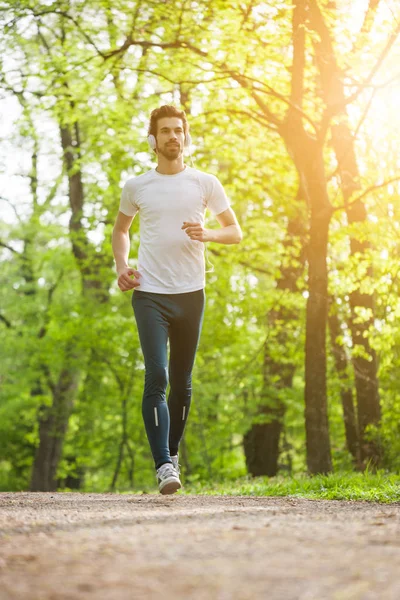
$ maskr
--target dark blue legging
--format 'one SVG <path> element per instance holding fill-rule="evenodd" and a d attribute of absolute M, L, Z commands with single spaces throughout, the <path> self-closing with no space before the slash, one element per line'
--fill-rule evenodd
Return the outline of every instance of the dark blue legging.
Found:
<path fill-rule="evenodd" d="M 192 388 L 191 376 L 200 335 L 204 312 L 205 294 L 203 289 L 194 292 L 177 294 L 163 294 L 146 292 L 135 289 L 131 298 L 145 363 L 145 381 L 142 408 L 142 412 L 146 431 L 156 468 L 167 462 L 172 462 L 170 456 L 176 455 L 185 427 L 190 408 Z M 166 391 L 169 381 L 170 387 L 167 406 Z M 168 339 L 170 348 L 170 357 L 168 365 Z"/>

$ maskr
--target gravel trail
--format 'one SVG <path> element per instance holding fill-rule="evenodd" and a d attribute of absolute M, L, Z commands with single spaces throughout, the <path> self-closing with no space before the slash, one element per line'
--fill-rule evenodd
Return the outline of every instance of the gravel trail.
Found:
<path fill-rule="evenodd" d="M 0 600 L 153 600 L 161 598 L 167 600 L 400 600 L 400 506 L 356 502 L 318 501 L 286 498 L 173 495 L 165 497 L 157 494 L 127 495 L 63 493 L 0 493 Z"/>

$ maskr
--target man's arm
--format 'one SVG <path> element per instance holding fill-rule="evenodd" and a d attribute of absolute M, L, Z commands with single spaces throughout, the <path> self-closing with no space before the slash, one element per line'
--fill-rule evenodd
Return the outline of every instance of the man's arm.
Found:
<path fill-rule="evenodd" d="M 129 267 L 128 263 L 130 243 L 129 229 L 134 217 L 128 216 L 120 211 L 119 210 L 112 234 L 112 246 L 118 277 L 118 285 L 121 291 L 127 291 L 140 285 L 137 279 L 140 275 L 137 271 Z M 133 280 L 130 275 L 135 275 Z"/>
<path fill-rule="evenodd" d="M 215 216 L 221 228 L 216 230 L 203 228 L 201 224 L 199 223 L 184 222 L 182 227 L 190 238 L 197 241 L 206 242 L 215 242 L 223 244 L 236 244 L 240 242 L 243 237 L 241 229 L 236 216 L 232 207 Z"/>

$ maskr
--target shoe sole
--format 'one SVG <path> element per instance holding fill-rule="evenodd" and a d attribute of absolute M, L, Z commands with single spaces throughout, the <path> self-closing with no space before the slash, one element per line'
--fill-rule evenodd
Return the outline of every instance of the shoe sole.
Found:
<path fill-rule="evenodd" d="M 172 494 L 182 487 L 180 481 L 175 478 L 171 478 L 171 479 L 165 481 L 162 488 L 160 488 L 160 493 L 164 495 Z"/>

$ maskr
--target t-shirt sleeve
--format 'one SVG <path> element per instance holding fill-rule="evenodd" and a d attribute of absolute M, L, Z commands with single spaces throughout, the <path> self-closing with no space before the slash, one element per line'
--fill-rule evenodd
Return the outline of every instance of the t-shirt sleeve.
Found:
<path fill-rule="evenodd" d="M 132 184 L 133 180 L 131 179 L 126 182 L 123 188 L 121 195 L 119 210 L 126 215 L 131 217 L 135 216 L 139 209 L 135 201 L 135 189 Z"/>
<path fill-rule="evenodd" d="M 213 215 L 217 215 L 223 212 L 229 208 L 230 204 L 229 200 L 221 183 L 215 175 L 209 175 L 210 178 L 208 184 L 207 189 L 207 193 L 206 200 L 208 209 L 209 208 Z"/>

